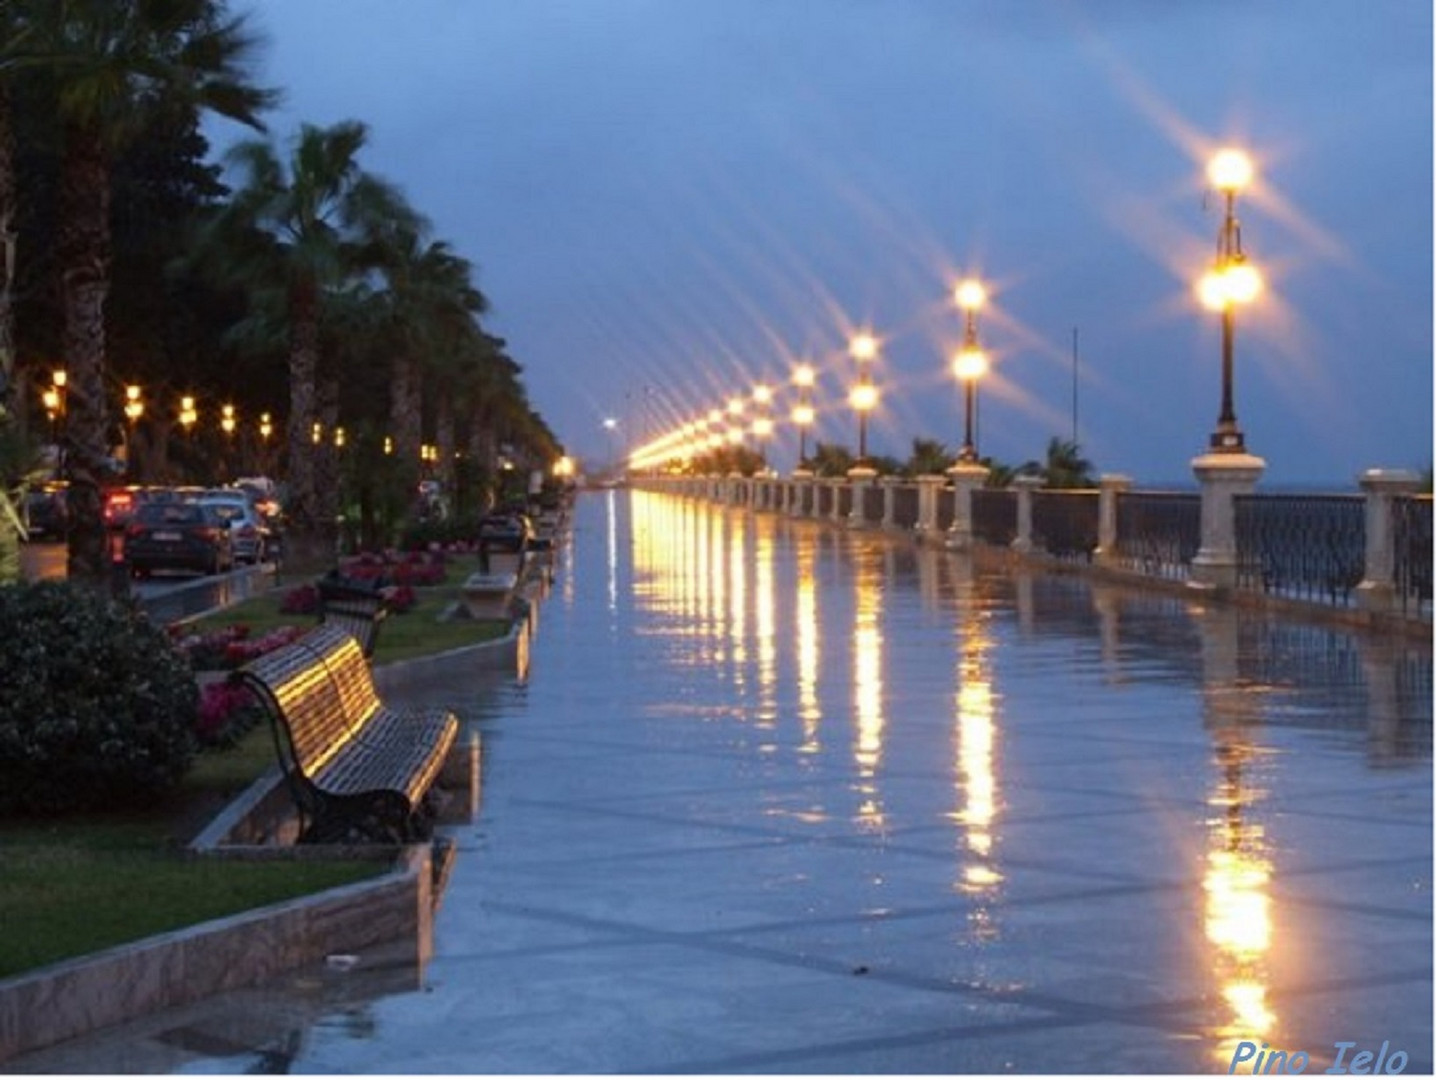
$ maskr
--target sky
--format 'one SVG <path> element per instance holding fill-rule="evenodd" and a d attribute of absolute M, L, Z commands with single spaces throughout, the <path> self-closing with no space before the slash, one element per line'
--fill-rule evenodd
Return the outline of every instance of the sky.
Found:
<path fill-rule="evenodd" d="M 1364 468 L 1426 468 L 1432 461 L 1432 8 L 1424 0 L 254 0 L 237 3 L 268 39 L 256 76 L 285 94 L 269 130 L 281 144 L 304 124 L 359 119 L 371 127 L 364 167 L 400 186 L 442 239 L 471 261 L 493 309 L 484 321 L 522 365 L 532 401 L 569 450 L 591 462 L 702 415 L 762 381 L 785 385 L 800 358 L 819 367 L 817 438 L 856 448 L 849 336 L 868 329 L 883 343 L 874 371 L 883 399 L 869 426 L 869 451 L 907 458 L 915 436 L 962 444 L 962 398 L 948 363 L 964 332 L 951 290 L 964 276 L 980 276 L 991 294 L 977 327 L 993 368 L 978 390 L 977 441 L 981 453 L 1012 464 L 1041 457 L 1051 436 L 1076 437 L 1099 471 L 1126 473 L 1140 484 L 1185 483 L 1218 418 L 1220 394 L 1220 319 L 1199 306 L 1193 285 L 1215 258 L 1222 206 L 1204 178 L 1207 159 L 1224 145 L 1247 149 L 1258 175 L 1237 203 L 1244 248 L 1267 287 L 1235 320 L 1235 410 L 1250 451 L 1267 460 L 1266 484 L 1351 485 Z M 768 456 L 782 470 L 794 465 L 796 433 L 782 425 Z M 217 150 L 248 133 L 216 122 L 209 131 Z M 785 388 L 775 409 L 781 420 L 794 398 Z"/>

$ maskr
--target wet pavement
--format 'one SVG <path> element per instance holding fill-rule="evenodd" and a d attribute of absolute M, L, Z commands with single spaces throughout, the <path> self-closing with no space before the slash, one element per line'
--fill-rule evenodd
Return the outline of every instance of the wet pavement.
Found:
<path fill-rule="evenodd" d="M 484 734 L 483 812 L 454 833 L 460 852 L 437 923 L 436 955 L 415 990 L 359 983 L 385 967 L 361 963 L 347 996 L 305 974 L 274 988 L 5 1063 L 10 1071 L 506 1073 L 1226 1072 L 1240 1044 L 1309 1055 L 1309 1073 L 1368 1048 L 1412 1073 L 1432 1070 L 1432 662 L 1429 648 L 1052 575 L 1008 574 L 896 539 L 622 490 L 583 495 L 553 591 L 542 606 L 528 685 L 434 686 L 426 696 L 453 705 Z"/>

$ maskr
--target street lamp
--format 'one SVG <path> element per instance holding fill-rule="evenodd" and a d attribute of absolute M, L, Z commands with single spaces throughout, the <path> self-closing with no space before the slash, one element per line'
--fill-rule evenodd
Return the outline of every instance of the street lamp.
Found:
<path fill-rule="evenodd" d="M 227 437 L 232 437 L 236 428 L 235 407 L 231 404 L 224 404 L 221 409 L 221 418 L 220 425 L 222 429 Z"/>
<path fill-rule="evenodd" d="M 1209 441 L 1213 452 L 1245 453 L 1244 437 L 1237 425 L 1233 397 L 1235 306 L 1253 301 L 1261 291 L 1262 281 L 1259 272 L 1247 262 L 1242 247 L 1240 225 L 1235 213 L 1235 199 L 1238 191 L 1250 184 L 1253 174 L 1251 159 L 1238 149 L 1222 149 L 1208 164 L 1208 178 L 1214 187 L 1225 196 L 1224 216 L 1218 236 L 1216 261 L 1198 284 L 1198 294 L 1204 306 L 1222 315 L 1222 380 L 1221 409 L 1216 428 Z"/>
<path fill-rule="evenodd" d="M 762 469 L 765 473 L 767 468 L 766 451 L 766 440 L 772 436 L 774 429 L 774 423 L 770 413 L 773 396 L 772 388 L 760 382 L 754 387 L 753 396 L 757 413 L 752 424 L 752 429 Z"/>
<path fill-rule="evenodd" d="M 603 421 L 603 426 L 607 432 L 608 446 L 608 454 L 611 468 L 616 463 L 615 434 L 618 425 L 618 421 L 612 417 L 606 417 Z"/>
<path fill-rule="evenodd" d="M 798 388 L 799 398 L 791 413 L 791 420 L 798 429 L 799 440 L 798 468 L 806 467 L 806 429 L 815 422 L 815 413 L 811 400 L 811 392 L 815 382 L 815 371 L 811 365 L 804 363 L 798 365 L 794 370 L 792 378 L 794 383 Z"/>
<path fill-rule="evenodd" d="M 878 341 L 872 334 L 864 332 L 854 336 L 849 343 L 849 352 L 858 365 L 858 382 L 849 393 L 849 404 L 857 412 L 859 424 L 859 440 L 857 466 L 864 466 L 867 460 L 867 414 L 877 405 L 879 398 L 878 388 L 871 381 L 868 365 L 877 358 L 878 350 Z"/>
<path fill-rule="evenodd" d="M 986 301 L 986 290 L 977 279 L 966 279 L 958 285 L 954 293 L 955 302 L 964 313 L 964 344 L 954 356 L 952 362 L 953 373 L 963 385 L 965 422 L 963 443 L 957 459 L 962 463 L 971 464 L 979 461 L 974 434 L 976 383 L 988 370 L 988 359 L 978 343 L 977 330 L 977 313 Z"/>

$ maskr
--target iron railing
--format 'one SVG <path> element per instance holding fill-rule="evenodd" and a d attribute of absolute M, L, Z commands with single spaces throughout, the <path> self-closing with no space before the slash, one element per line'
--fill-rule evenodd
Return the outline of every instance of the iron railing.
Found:
<path fill-rule="evenodd" d="M 912 484 L 903 484 L 895 487 L 892 492 L 893 502 L 893 523 L 897 526 L 910 529 L 916 526 L 918 518 L 918 488 Z"/>
<path fill-rule="evenodd" d="M 1098 544 L 1099 493 L 1096 489 L 1048 490 L 1034 492 L 1032 498 L 1032 537 L 1034 548 L 1060 559 L 1089 562 Z"/>
<path fill-rule="evenodd" d="M 1432 609 L 1433 519 L 1433 503 L 1431 495 L 1397 497 L 1392 504 L 1393 561 L 1394 583 L 1397 601 L 1403 613 L 1430 616 Z"/>
<path fill-rule="evenodd" d="M 972 493 L 972 525 L 974 538 L 989 544 L 1006 547 L 1010 545 L 1017 535 L 1017 494 L 1014 490 L 994 488 L 975 488 Z"/>
<path fill-rule="evenodd" d="M 936 493 L 936 517 L 935 526 L 940 532 L 945 532 L 951 528 L 955 515 L 955 490 L 948 485 L 938 489 Z"/>
<path fill-rule="evenodd" d="M 875 524 L 882 522 L 884 507 L 884 492 L 881 487 L 874 485 L 868 485 L 865 490 L 861 517 L 864 521 Z"/>
<path fill-rule="evenodd" d="M 1123 492 L 1118 495 L 1116 505 L 1117 527 L 1116 550 L 1119 564 L 1153 576 L 1183 580 L 1189 577 L 1191 561 L 1200 548 L 1200 495 L 1195 493 L 1165 492 Z"/>
<path fill-rule="evenodd" d="M 1353 590 L 1362 580 L 1365 569 L 1365 499 L 1359 495 L 1241 495 L 1235 497 L 1235 513 L 1238 586 L 1288 598 L 1319 601 L 1336 606 L 1349 606 L 1353 601 Z"/>

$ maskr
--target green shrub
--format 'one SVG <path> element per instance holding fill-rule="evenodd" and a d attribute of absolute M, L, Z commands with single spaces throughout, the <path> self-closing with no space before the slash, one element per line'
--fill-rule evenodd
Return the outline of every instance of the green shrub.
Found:
<path fill-rule="evenodd" d="M 198 708 L 198 690 L 191 670 L 162 629 L 149 623 L 143 615 L 94 589 L 62 582 L 0 586 L 0 753 L 0 815 L 33 814 L 128 807 L 152 802 L 179 783 L 195 753 L 192 731 Z"/>

